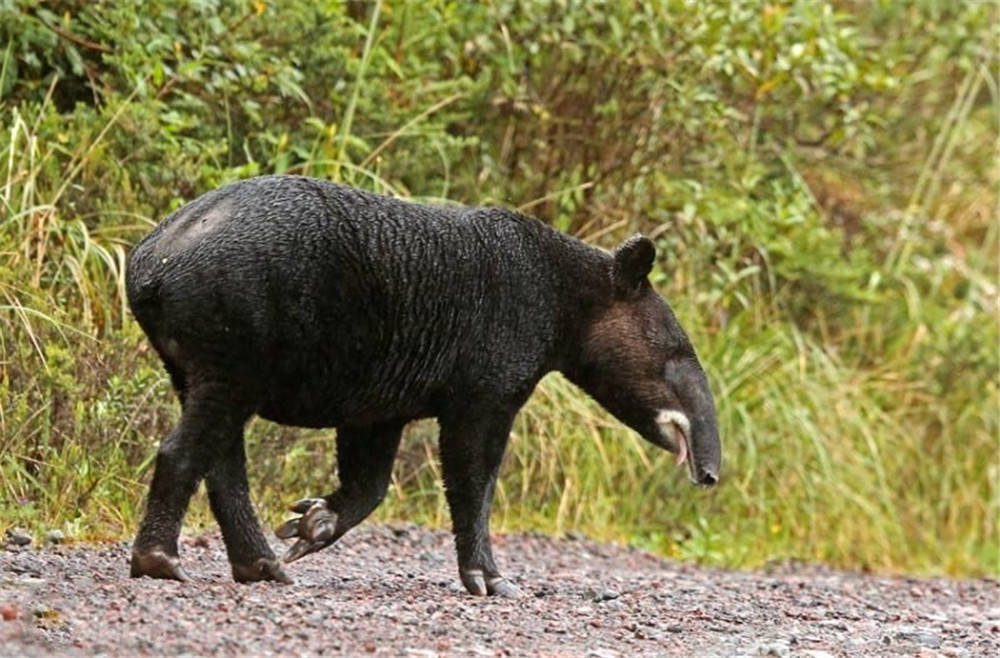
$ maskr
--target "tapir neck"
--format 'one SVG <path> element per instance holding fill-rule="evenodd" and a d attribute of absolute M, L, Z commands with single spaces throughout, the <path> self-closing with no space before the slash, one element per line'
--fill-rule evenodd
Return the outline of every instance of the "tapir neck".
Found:
<path fill-rule="evenodd" d="M 541 238 L 551 268 L 552 285 L 557 288 L 552 298 L 558 300 L 559 307 L 556 311 L 559 340 L 553 356 L 552 369 L 562 371 L 570 376 L 573 365 L 579 362 L 579 349 L 583 344 L 586 330 L 597 310 L 607 306 L 613 294 L 610 278 L 611 257 L 608 253 L 543 225 Z"/>

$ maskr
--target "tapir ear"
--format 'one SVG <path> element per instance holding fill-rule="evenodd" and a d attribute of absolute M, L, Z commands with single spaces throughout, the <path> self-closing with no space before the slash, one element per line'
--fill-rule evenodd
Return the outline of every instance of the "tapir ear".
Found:
<path fill-rule="evenodd" d="M 613 278 L 616 291 L 620 294 L 626 295 L 637 291 L 648 275 L 651 270 L 655 256 L 655 245 L 648 237 L 637 234 L 624 241 L 614 252 Z"/>

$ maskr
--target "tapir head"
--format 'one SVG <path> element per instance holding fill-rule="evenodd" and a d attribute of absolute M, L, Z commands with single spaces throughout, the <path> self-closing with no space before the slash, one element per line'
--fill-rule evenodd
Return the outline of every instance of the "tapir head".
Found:
<path fill-rule="evenodd" d="M 704 372 L 688 337 L 668 305 L 652 287 L 647 278 L 655 256 L 655 247 L 650 239 L 636 235 L 615 249 L 608 272 L 610 294 L 606 303 L 598 305 L 585 327 L 580 358 L 570 377 L 610 412 L 649 441 L 677 455 L 677 464 L 687 462 L 693 483 L 709 486 L 718 482 L 721 463 L 721 450 L 713 398 Z"/>

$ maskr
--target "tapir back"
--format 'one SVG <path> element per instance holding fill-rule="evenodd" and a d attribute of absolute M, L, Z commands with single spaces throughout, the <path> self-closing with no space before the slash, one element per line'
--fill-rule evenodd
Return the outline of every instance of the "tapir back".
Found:
<path fill-rule="evenodd" d="M 238 383 L 260 415 L 285 424 L 316 426 L 435 415 L 441 401 L 460 391 L 465 396 L 478 387 L 502 394 L 543 371 L 553 337 L 555 304 L 537 227 L 505 210 L 423 206 L 302 177 L 261 177 L 229 185 L 196 199 L 164 220 L 131 254 L 127 279 L 129 300 L 134 314 L 168 366 L 200 379 L 220 378 Z M 512 361 L 507 355 L 515 349 L 519 358 Z"/>

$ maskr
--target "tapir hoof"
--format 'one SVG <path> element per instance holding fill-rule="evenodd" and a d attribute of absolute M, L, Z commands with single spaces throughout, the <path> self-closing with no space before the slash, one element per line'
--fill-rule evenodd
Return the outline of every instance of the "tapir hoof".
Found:
<path fill-rule="evenodd" d="M 249 565 L 231 564 L 233 577 L 236 582 L 245 583 L 263 581 L 273 581 L 285 584 L 292 584 L 293 580 L 286 574 L 278 561 L 274 559 L 261 558 Z"/>
<path fill-rule="evenodd" d="M 175 580 L 187 583 L 190 579 L 181 567 L 177 556 L 170 555 L 161 549 L 155 549 L 143 552 L 133 551 L 131 561 L 130 577 L 136 578 L 145 576 L 153 578 Z"/>
<path fill-rule="evenodd" d="M 285 563 L 291 563 L 306 555 L 324 548 L 333 542 L 337 519 L 336 513 L 328 508 L 327 501 L 322 498 L 307 498 L 297 502 L 291 507 L 292 511 L 303 515 L 282 523 L 274 533 L 281 539 L 299 538 L 282 558 Z"/>
<path fill-rule="evenodd" d="M 502 576 L 486 576 L 482 570 L 476 569 L 460 570 L 461 579 L 468 592 L 477 596 L 498 596 L 506 598 L 518 598 L 524 596 L 522 590 Z"/>

